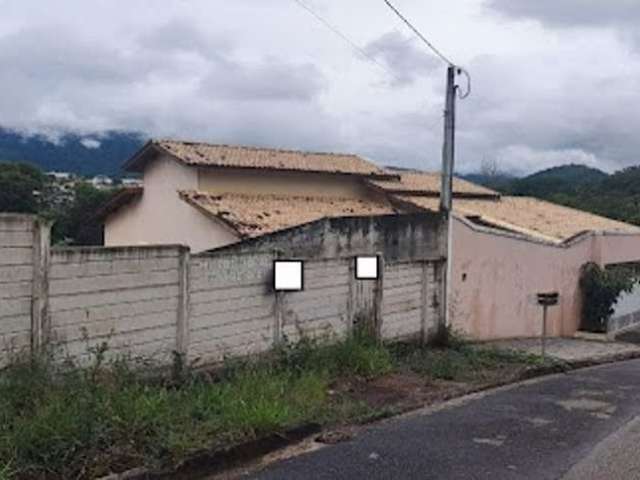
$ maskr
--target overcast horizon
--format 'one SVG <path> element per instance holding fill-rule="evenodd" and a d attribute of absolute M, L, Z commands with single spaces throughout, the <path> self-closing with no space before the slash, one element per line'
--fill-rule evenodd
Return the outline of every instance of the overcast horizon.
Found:
<path fill-rule="evenodd" d="M 442 113 L 446 65 L 425 48 L 381 0 L 302 0 L 367 52 L 373 63 L 292 0 L 238 0 L 234 2 L 166 0 L 161 6 L 151 0 L 60 0 L 55 7 L 32 0 L 0 0 L 0 58 L 3 66 L 0 76 L 0 126 L 27 134 L 44 134 L 53 141 L 66 132 L 84 134 L 87 148 L 100 148 L 100 131 L 137 131 L 152 136 L 275 147 L 356 153 L 382 164 L 423 169 L 439 169 L 442 138 Z M 472 96 L 458 103 L 457 172 L 478 171 L 483 161 L 495 161 L 501 170 L 522 174 L 561 164 L 580 163 L 610 171 L 635 164 L 640 138 L 634 131 L 640 120 L 640 37 L 635 26 L 640 19 L 640 3 L 633 0 L 538 0 L 459 0 L 441 1 L 395 0 L 395 5 L 451 59 L 472 73 Z"/>

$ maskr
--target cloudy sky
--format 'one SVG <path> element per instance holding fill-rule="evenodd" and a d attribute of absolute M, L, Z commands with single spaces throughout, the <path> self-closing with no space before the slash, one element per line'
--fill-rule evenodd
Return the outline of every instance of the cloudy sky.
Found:
<path fill-rule="evenodd" d="M 364 56 L 292 0 L 0 0 L 0 126 L 55 139 L 59 134 L 72 131 L 91 136 L 106 130 L 135 130 L 154 136 L 306 149 L 355 152 L 384 164 L 433 169 L 440 163 L 445 65 L 438 61 L 379 0 L 302 0 L 365 51 Z M 463 172 L 478 170 L 483 161 L 495 161 L 501 169 L 524 173 L 559 164 L 577 162 L 612 170 L 640 162 L 640 33 L 640 0 L 395 0 L 396 5 L 443 51 L 473 75 L 473 95 L 458 104 L 457 170 Z M 86 148 L 97 148 L 96 141 L 89 141 Z"/>

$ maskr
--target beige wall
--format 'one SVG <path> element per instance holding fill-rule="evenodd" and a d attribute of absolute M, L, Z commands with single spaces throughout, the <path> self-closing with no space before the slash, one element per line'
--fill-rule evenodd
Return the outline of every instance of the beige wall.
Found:
<path fill-rule="evenodd" d="M 198 360 L 199 365 L 217 362 L 228 356 L 242 356 L 268 350 L 285 338 L 294 341 L 302 337 L 337 338 L 346 336 L 361 313 L 363 290 L 376 289 L 375 309 L 382 315 L 380 334 L 384 339 L 402 339 L 433 331 L 440 315 L 438 309 L 424 306 L 440 303 L 431 296 L 442 289 L 433 273 L 440 264 L 439 259 L 383 263 L 385 272 L 378 281 L 356 280 L 354 273 L 354 252 L 345 250 L 332 258 L 306 258 L 304 265 L 304 291 L 275 294 L 272 287 L 275 253 L 239 253 L 192 255 L 182 246 L 120 247 L 116 248 L 84 247 L 44 249 L 49 260 L 41 263 L 34 251 L 39 250 L 34 217 L 10 218 L 0 215 L 0 339 L 6 340 L 28 353 L 37 347 L 36 337 L 41 334 L 42 345 L 52 343 L 56 353 L 83 361 L 90 359 L 90 351 L 105 342 L 110 346 L 107 354 L 130 354 L 164 363 L 171 362 L 174 350 L 183 353 L 190 362 Z M 31 306 L 41 301 L 47 313 L 40 324 Z M 42 270 L 42 288 L 32 289 L 36 270 Z M 0 349 L 0 363 L 11 359 L 5 347 Z M 342 229 L 341 234 L 350 239 L 352 232 Z M 370 254 L 378 250 L 372 242 Z"/>
<path fill-rule="evenodd" d="M 0 214 L 0 368 L 4 366 L 11 355 L 18 354 L 30 346 L 33 284 L 34 276 L 34 233 L 36 226 L 34 217 L 24 215 Z"/>
<path fill-rule="evenodd" d="M 300 173 L 292 172 L 275 172 L 267 170 L 200 169 L 199 174 L 198 190 L 216 193 L 274 194 L 329 197 L 356 198 L 369 198 L 372 194 L 357 178 L 344 175 Z"/>
<path fill-rule="evenodd" d="M 580 316 L 579 271 L 584 263 L 592 261 L 602 264 L 640 260 L 640 235 L 588 235 L 578 240 L 570 246 L 561 247 L 486 232 L 458 219 L 453 219 L 452 260 L 450 286 L 450 322 L 454 327 L 477 339 L 539 336 L 541 331 L 542 310 L 535 302 L 535 293 L 547 291 L 558 291 L 560 295 L 560 305 L 549 310 L 548 325 L 550 334 L 558 336 L 572 336 L 579 326 Z"/>
<path fill-rule="evenodd" d="M 140 199 L 122 208 L 106 219 L 105 226 L 105 246 L 169 244 L 181 244 L 189 246 L 194 253 L 236 242 L 237 238 L 229 229 L 194 208 L 179 198 L 177 190 L 196 190 L 198 185 L 197 170 L 185 167 L 167 158 L 162 157 L 149 165 L 144 174 L 144 194 Z"/>
<path fill-rule="evenodd" d="M 159 361 L 169 361 L 171 350 L 179 350 L 176 339 L 181 290 L 180 286 L 181 256 L 187 251 L 180 247 L 152 247 L 108 248 L 52 248 L 49 270 L 48 305 L 51 341 L 66 355 L 83 360 L 88 354 L 88 346 L 94 347 L 107 341 L 111 353 L 118 354 L 132 350 L 138 355 L 154 358 Z"/>

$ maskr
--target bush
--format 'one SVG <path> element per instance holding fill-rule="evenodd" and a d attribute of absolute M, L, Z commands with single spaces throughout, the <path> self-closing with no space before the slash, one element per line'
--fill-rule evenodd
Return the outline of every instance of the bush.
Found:
<path fill-rule="evenodd" d="M 579 283 L 582 299 L 582 320 L 581 329 L 592 332 L 607 332 L 607 323 L 614 311 L 614 306 L 621 292 L 631 292 L 637 280 L 632 270 L 624 268 L 608 269 L 603 269 L 595 263 L 588 263 L 582 266 Z"/>
<path fill-rule="evenodd" d="M 12 478 L 13 474 L 11 469 L 11 465 L 12 464 L 9 463 L 5 464 L 0 464 L 0 480 L 9 480 Z"/>
<path fill-rule="evenodd" d="M 363 333 L 355 333 L 344 340 L 336 343 L 330 343 L 320 340 L 303 339 L 297 344 L 286 343 L 278 349 L 278 361 L 281 367 L 302 370 L 323 371 L 332 376 L 359 376 L 365 378 L 372 378 L 390 372 L 394 366 L 392 357 L 388 349 L 371 337 Z"/>

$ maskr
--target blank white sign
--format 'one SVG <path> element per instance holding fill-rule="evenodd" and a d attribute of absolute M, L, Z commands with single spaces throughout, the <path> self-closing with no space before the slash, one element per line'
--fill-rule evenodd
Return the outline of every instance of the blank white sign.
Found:
<path fill-rule="evenodd" d="M 375 256 L 364 256 L 356 258 L 356 279 L 378 279 L 378 258 Z"/>
<path fill-rule="evenodd" d="M 302 261 L 278 260 L 274 262 L 274 287 L 276 291 L 300 291 L 303 287 L 303 282 L 302 277 L 303 273 L 303 265 Z"/>

